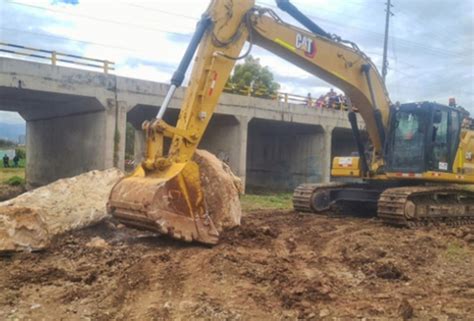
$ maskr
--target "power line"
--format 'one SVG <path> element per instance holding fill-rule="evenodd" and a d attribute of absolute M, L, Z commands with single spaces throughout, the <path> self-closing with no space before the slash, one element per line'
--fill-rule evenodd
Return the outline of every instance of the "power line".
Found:
<path fill-rule="evenodd" d="M 446 57 L 447 56 L 470 57 L 470 54 L 465 54 L 457 52 L 449 51 L 441 48 L 431 47 L 424 44 L 401 38 L 392 36 L 389 36 L 389 40 L 395 38 L 403 45 L 408 48 L 417 47 L 424 50 L 424 53 Z M 364 32 L 366 35 L 371 34 L 373 39 L 375 39 L 374 36 L 379 40 L 384 38 L 384 34 L 363 28 L 355 26 L 347 26 L 343 29 L 356 29 Z M 322 21 L 336 26 L 339 28 L 344 25 L 339 21 L 335 21 L 313 15 L 305 14 L 309 17 L 313 19 Z M 263 2 L 259 2 L 273 9 L 278 9 L 276 6 Z"/>
<path fill-rule="evenodd" d="M 108 44 L 90 41 L 55 35 L 48 33 L 35 32 L 35 31 L 17 29 L 17 28 L 0 27 L 0 29 L 15 32 L 19 32 L 31 34 L 40 36 L 50 38 L 58 39 L 66 41 L 70 41 L 83 44 L 97 46 L 108 48 L 118 49 L 124 51 L 142 54 L 144 54 L 144 52 L 132 49 L 129 47 L 123 47 L 112 44 Z M 411 68 L 418 68 L 418 67 L 404 61 L 398 61 Z M 380 53 L 370 52 L 366 53 L 372 56 L 382 56 Z M 191 36 L 185 36 L 189 38 Z"/>
<path fill-rule="evenodd" d="M 45 37 L 58 39 L 66 41 L 70 41 L 89 45 L 99 46 L 101 47 L 117 49 L 125 51 L 138 53 L 143 54 L 144 54 L 144 52 L 136 50 L 126 47 L 122 47 L 111 44 L 107 44 L 89 41 L 76 39 L 62 36 L 38 32 L 31 31 L 27 30 L 15 29 L 17 28 L 0 27 L 0 29 L 10 31 L 16 32 L 20 32 L 32 34 Z"/>
<path fill-rule="evenodd" d="M 82 14 L 76 14 L 39 6 L 28 4 L 19 3 L 12 1 L 7 2 L 21 6 L 25 6 L 42 10 L 54 12 L 68 15 L 81 17 L 94 20 L 121 25 L 128 25 L 147 30 L 151 30 L 175 35 L 188 37 L 190 35 L 156 28 L 148 27 L 141 25 L 126 23 L 120 21 L 108 19 L 104 19 Z M 408 47 L 416 46 L 426 51 L 427 50 L 431 52 L 431 54 L 445 56 L 449 55 L 461 57 L 468 57 L 468 55 L 449 51 L 438 48 L 431 47 L 405 39 L 397 38 L 401 42 L 406 42 L 405 46 Z M 332 21 L 324 18 L 308 15 L 310 18 L 317 19 L 341 27 L 341 22 Z M 362 28 L 353 26 L 349 28 L 357 29 L 373 34 L 380 38 L 383 34 Z M 165 13 L 176 16 L 183 17 L 182 15 L 169 12 Z M 158 11 L 160 9 L 156 9 L 140 6 L 145 9 Z M 276 7 L 267 3 L 261 2 L 269 7 L 276 8 Z M 189 16 L 183 16 L 189 18 Z"/>
<path fill-rule="evenodd" d="M 188 34 L 180 33 L 161 29 L 152 27 L 143 26 L 138 24 L 126 23 L 122 21 L 100 18 L 92 16 L 76 13 L 67 12 L 60 10 L 33 5 L 32 4 L 20 3 L 12 1 L 7 1 L 7 2 L 15 5 L 28 7 L 36 9 L 41 10 L 73 16 L 104 22 L 108 23 L 117 24 L 122 26 L 127 25 L 125 26 L 130 26 L 146 30 L 157 31 L 157 32 L 166 33 L 178 36 L 189 36 Z"/>
<path fill-rule="evenodd" d="M 162 13 L 169 15 L 180 17 L 195 21 L 197 22 L 199 19 L 198 17 L 194 17 L 176 13 L 163 10 L 149 7 L 144 6 L 132 3 L 122 2 L 117 2 L 119 3 L 127 6 L 139 8 L 144 9 L 148 11 L 150 11 Z"/>
<path fill-rule="evenodd" d="M 140 52 L 132 49 L 126 48 L 113 45 L 104 44 L 100 43 L 81 40 L 74 39 L 65 37 L 55 36 L 51 34 L 45 34 L 34 32 L 16 29 L 10 28 L 1 28 L 7 30 L 9 29 L 17 31 L 24 32 L 41 35 L 42 36 L 51 37 L 65 40 L 70 41 L 81 42 L 87 44 L 91 44 L 93 45 L 114 48 L 131 52 Z M 191 36 L 189 35 L 183 34 L 170 32 L 162 30 L 159 32 L 171 33 L 188 38 Z M 106 19 L 101 19 L 93 17 L 87 16 L 87 18 L 102 21 Z M 35 8 L 49 10 L 48 8 L 41 7 L 35 6 L 31 6 Z M 179 16 L 183 16 L 181 15 L 168 12 L 166 13 Z M 405 64 L 416 68 L 416 67 L 407 63 L 401 62 Z M 331 23 L 336 23 L 329 20 L 320 18 L 323 20 L 327 20 Z M 113 23 L 118 23 L 120 22 L 114 21 Z M 395 41 L 398 38 L 393 37 Z M 112 22 L 108 20 L 105 22 Z M 124 24 L 121 21 L 120 24 Z M 22 3 L 18 5 L 23 5 Z M 379 55 L 378 53 L 374 55 Z M 11 3 L 17 4 L 14 2 Z M 26 5 L 29 6 L 31 5 Z M 70 13 L 65 13 L 68 14 Z"/>
<path fill-rule="evenodd" d="M 31 34 L 49 38 L 60 39 L 60 40 L 69 41 L 90 45 L 116 49 L 131 52 L 143 54 L 144 52 L 132 49 L 129 47 L 123 47 L 112 44 L 101 43 L 79 39 L 61 36 L 48 33 L 44 33 L 27 30 L 23 30 L 15 28 L 4 27 L 0 27 L 0 29 L 9 31 L 14 32 L 19 32 Z M 374 52 L 368 52 L 366 53 L 372 56 L 382 56 L 382 54 Z M 413 69 L 417 67 L 406 62 L 400 61 Z"/>

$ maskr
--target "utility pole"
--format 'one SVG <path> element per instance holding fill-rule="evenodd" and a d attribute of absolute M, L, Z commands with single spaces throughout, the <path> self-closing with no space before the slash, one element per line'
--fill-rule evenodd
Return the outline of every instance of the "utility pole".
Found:
<path fill-rule="evenodd" d="M 388 65 L 389 64 L 387 58 L 388 45 L 389 25 L 390 16 L 391 16 L 395 15 L 391 12 L 391 8 L 394 6 L 391 4 L 391 0 L 387 0 L 386 15 L 385 33 L 384 42 L 383 60 L 382 71 L 383 80 L 385 81 L 387 73 Z"/>

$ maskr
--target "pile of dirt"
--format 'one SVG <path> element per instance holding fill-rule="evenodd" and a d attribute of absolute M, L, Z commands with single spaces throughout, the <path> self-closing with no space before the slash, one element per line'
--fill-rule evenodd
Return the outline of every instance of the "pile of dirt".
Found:
<path fill-rule="evenodd" d="M 17 186 L 13 186 L 6 184 L 0 184 L 0 202 L 8 200 L 18 196 L 19 195 L 25 192 L 25 188 L 21 185 Z"/>
<path fill-rule="evenodd" d="M 112 186 L 124 175 L 119 169 L 109 169 L 102 171 L 93 171 L 74 177 L 59 180 L 21 195 L 13 199 L 0 203 L 0 252 L 5 251 L 36 250 L 44 248 L 48 244 L 51 237 L 65 232 L 91 225 L 98 222 L 107 216 L 105 206 Z"/>
<path fill-rule="evenodd" d="M 467 320 L 474 314 L 474 244 L 464 238 L 474 233 L 474 226 L 412 230 L 386 227 L 375 219 L 333 218 L 279 211 L 244 213 L 241 226 L 223 232 L 221 242 L 212 248 L 180 242 L 122 226 L 109 218 L 99 224 L 55 238 L 47 252 L 26 254 L 0 259 L 0 319 L 133 320 L 325 320 L 341 319 L 396 320 L 413 318 L 424 320 Z"/>

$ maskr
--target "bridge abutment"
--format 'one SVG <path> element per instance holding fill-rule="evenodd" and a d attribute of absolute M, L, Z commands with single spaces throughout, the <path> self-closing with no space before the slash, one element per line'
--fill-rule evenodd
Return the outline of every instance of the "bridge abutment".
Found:
<path fill-rule="evenodd" d="M 104 125 L 107 117 L 105 111 L 97 111 L 92 113 L 64 116 L 56 118 L 33 120 L 27 121 L 26 146 L 27 151 L 26 172 L 27 185 L 34 187 L 44 185 L 61 178 L 74 176 L 93 169 L 103 169 L 107 167 L 105 160 L 104 146 L 106 145 L 106 136 L 104 130 Z"/>
<path fill-rule="evenodd" d="M 330 172 L 329 166 L 330 160 L 330 152 L 328 156 L 326 150 L 330 150 L 331 132 L 319 125 L 311 125 L 254 119 L 249 124 L 247 155 L 247 187 L 257 190 L 261 188 L 277 190 L 291 190 L 300 184 L 304 183 L 328 181 Z"/>

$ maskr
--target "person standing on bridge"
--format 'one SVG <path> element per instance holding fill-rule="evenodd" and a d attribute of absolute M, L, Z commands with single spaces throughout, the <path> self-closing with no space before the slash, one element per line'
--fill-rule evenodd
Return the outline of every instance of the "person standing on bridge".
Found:
<path fill-rule="evenodd" d="M 10 167 L 9 164 L 9 158 L 7 154 L 4 154 L 3 160 L 3 164 L 4 168 L 6 168 Z"/>

